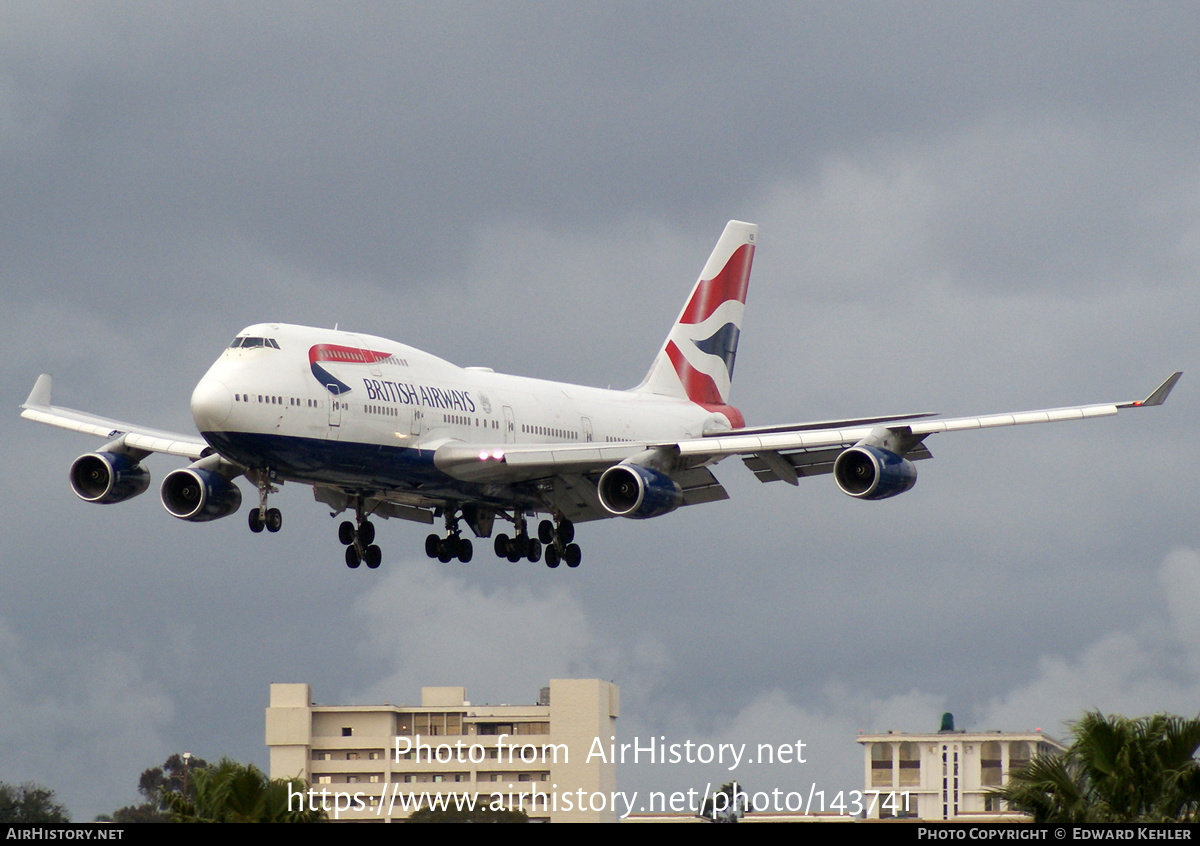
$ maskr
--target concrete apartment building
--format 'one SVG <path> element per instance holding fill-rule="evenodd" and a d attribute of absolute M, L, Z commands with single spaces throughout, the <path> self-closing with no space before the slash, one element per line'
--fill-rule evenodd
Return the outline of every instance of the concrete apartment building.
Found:
<path fill-rule="evenodd" d="M 891 818 L 975 822 L 1020 821 L 1028 817 L 1008 810 L 990 791 L 1007 783 L 1009 773 L 1039 754 L 1061 754 L 1066 748 L 1062 743 L 1037 731 L 1020 733 L 982 732 L 957 732 L 952 730 L 927 734 L 894 733 L 861 735 L 857 739 L 864 751 L 864 791 L 880 792 L 879 800 L 865 818 L 874 820 Z"/>
<path fill-rule="evenodd" d="M 272 684 L 266 716 L 266 742 L 270 750 L 270 778 L 303 778 L 311 784 L 316 802 L 323 791 L 338 820 L 396 822 L 409 816 L 413 799 L 455 802 L 471 796 L 487 807 L 496 802 L 525 811 L 532 820 L 556 822 L 616 821 L 608 799 L 615 790 L 615 764 L 591 754 L 597 741 L 607 750 L 620 711 L 618 686 L 602 680 L 551 680 L 534 705 L 471 705 L 463 687 L 424 687 L 420 706 L 315 706 L 309 684 Z"/>

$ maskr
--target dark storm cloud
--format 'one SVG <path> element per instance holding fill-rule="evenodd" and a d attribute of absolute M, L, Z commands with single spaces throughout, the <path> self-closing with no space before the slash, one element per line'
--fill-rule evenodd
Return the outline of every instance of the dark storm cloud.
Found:
<path fill-rule="evenodd" d="M 210 7 L 205 11 L 134 4 L 22 7 L 7 30 L 5 72 L 8 107 L 4 223 L 16 243 L 4 260 L 17 280 L 31 287 L 48 260 L 59 278 L 89 277 L 100 267 L 168 286 L 158 263 L 166 258 L 197 289 L 206 246 L 233 240 L 319 273 L 365 277 L 411 287 L 461 271 L 454 258 L 428 249 L 495 217 L 529 217 L 558 226 L 595 223 L 628 210 L 707 222 L 714 206 L 742 206 L 763 177 L 809 172 L 828 155 L 939 134 L 992 117 L 1083 119 L 1110 127 L 1151 118 L 1157 134 L 1187 130 L 1197 70 L 1181 7 L 1138 8 L 1089 4 L 1044 10 L 1010 6 L 998 14 L 982 7 L 859 5 L 849 12 L 821 6 L 700 6 L 696 4 L 611 4 L 591 8 L 478 4 L 449 15 L 436 5 L 298 6 L 292 4 Z"/>

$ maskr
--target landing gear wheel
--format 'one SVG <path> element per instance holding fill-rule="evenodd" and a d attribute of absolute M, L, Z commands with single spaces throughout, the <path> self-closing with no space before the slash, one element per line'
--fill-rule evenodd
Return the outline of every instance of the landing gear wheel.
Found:
<path fill-rule="evenodd" d="M 509 539 L 507 535 L 502 533 L 497 535 L 494 541 L 494 551 L 497 557 L 502 558 L 506 558 L 508 554 Z"/>
<path fill-rule="evenodd" d="M 348 546 L 353 544 L 355 536 L 355 525 L 349 521 L 345 521 L 340 524 L 338 532 L 339 541 L 344 545 Z"/>
<path fill-rule="evenodd" d="M 539 523 L 538 530 L 538 538 L 542 544 L 548 545 L 552 543 L 554 539 L 555 531 L 553 523 L 549 520 L 543 520 Z"/>
<path fill-rule="evenodd" d="M 570 520 L 564 519 L 558 524 L 556 532 L 561 545 L 564 547 L 572 542 L 575 534 L 573 524 Z"/>
<path fill-rule="evenodd" d="M 449 563 L 455 556 L 456 549 L 452 548 L 450 539 L 446 538 L 439 541 L 438 553 L 437 557 L 440 563 Z"/>
<path fill-rule="evenodd" d="M 354 569 L 358 568 L 362 559 L 357 549 L 352 545 L 346 547 L 345 558 L 347 567 Z"/>
<path fill-rule="evenodd" d="M 571 569 L 578 567 L 581 561 L 581 549 L 578 544 L 571 543 L 567 545 L 563 552 L 563 559 Z"/>
<path fill-rule="evenodd" d="M 272 508 L 267 511 L 265 523 L 267 530 L 272 533 L 280 531 L 282 524 L 282 516 L 280 510 L 276 508 Z"/>
<path fill-rule="evenodd" d="M 545 548 L 545 562 L 548 567 L 552 569 L 558 567 L 560 561 L 560 557 L 557 547 L 550 545 Z"/>
<path fill-rule="evenodd" d="M 527 547 L 527 552 L 526 556 L 530 562 L 537 563 L 541 557 L 542 553 L 542 543 L 537 539 L 529 539 Z"/>
<path fill-rule="evenodd" d="M 260 516 L 259 508 L 254 508 L 249 512 L 248 522 L 250 530 L 254 533 L 261 533 L 264 528 L 264 524 Z"/>
<path fill-rule="evenodd" d="M 438 548 L 442 538 L 436 534 L 431 534 L 427 536 L 425 543 L 425 552 L 429 558 L 438 558 Z"/>
<path fill-rule="evenodd" d="M 506 558 L 512 563 L 517 563 L 524 555 L 524 545 L 519 538 L 514 538 L 509 541 Z"/>
<path fill-rule="evenodd" d="M 380 547 L 376 545 L 371 545 L 364 550 L 363 557 L 363 561 L 369 569 L 376 569 L 380 566 L 382 556 Z"/>
<path fill-rule="evenodd" d="M 469 539 L 460 539 L 458 543 L 457 556 L 461 563 L 468 563 L 472 560 L 473 554 L 473 545 Z"/>
<path fill-rule="evenodd" d="M 375 538 L 375 529 L 372 523 L 364 519 L 358 528 L 357 535 L 360 544 L 364 547 L 371 545 Z"/>

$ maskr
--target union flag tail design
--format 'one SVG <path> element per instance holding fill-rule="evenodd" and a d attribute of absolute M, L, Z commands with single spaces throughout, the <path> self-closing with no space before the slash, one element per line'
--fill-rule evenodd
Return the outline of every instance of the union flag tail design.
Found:
<path fill-rule="evenodd" d="M 686 303 L 638 391 L 687 399 L 727 416 L 734 427 L 744 426 L 741 414 L 728 405 L 731 383 L 756 239 L 758 225 L 730 220 L 716 245 Z"/>

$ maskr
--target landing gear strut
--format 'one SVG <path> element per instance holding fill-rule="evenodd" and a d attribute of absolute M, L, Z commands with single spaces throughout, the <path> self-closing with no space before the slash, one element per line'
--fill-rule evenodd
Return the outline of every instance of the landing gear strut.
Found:
<path fill-rule="evenodd" d="M 345 557 L 346 565 L 355 570 L 362 562 L 371 570 L 380 567 L 382 556 L 380 546 L 374 545 L 375 533 L 374 525 L 368 520 L 363 510 L 362 497 L 355 499 L 356 524 L 346 520 L 340 524 L 338 534 L 340 542 L 346 545 Z"/>
<path fill-rule="evenodd" d="M 278 488 L 270 483 L 270 470 L 264 469 L 257 473 L 258 478 L 256 484 L 259 496 L 259 506 L 251 511 L 248 518 L 249 529 L 255 533 L 261 533 L 265 527 L 271 533 L 277 533 L 282 527 L 282 516 L 280 510 L 276 508 L 268 508 L 268 494 L 277 492 Z"/>
<path fill-rule="evenodd" d="M 431 558 L 436 558 L 442 563 L 448 563 L 455 558 L 464 563 L 471 562 L 473 555 L 473 545 L 470 540 L 461 536 L 457 509 L 447 508 L 445 512 L 446 534 L 444 538 L 436 534 L 431 534 L 426 538 L 425 549 L 427 556 Z"/>

